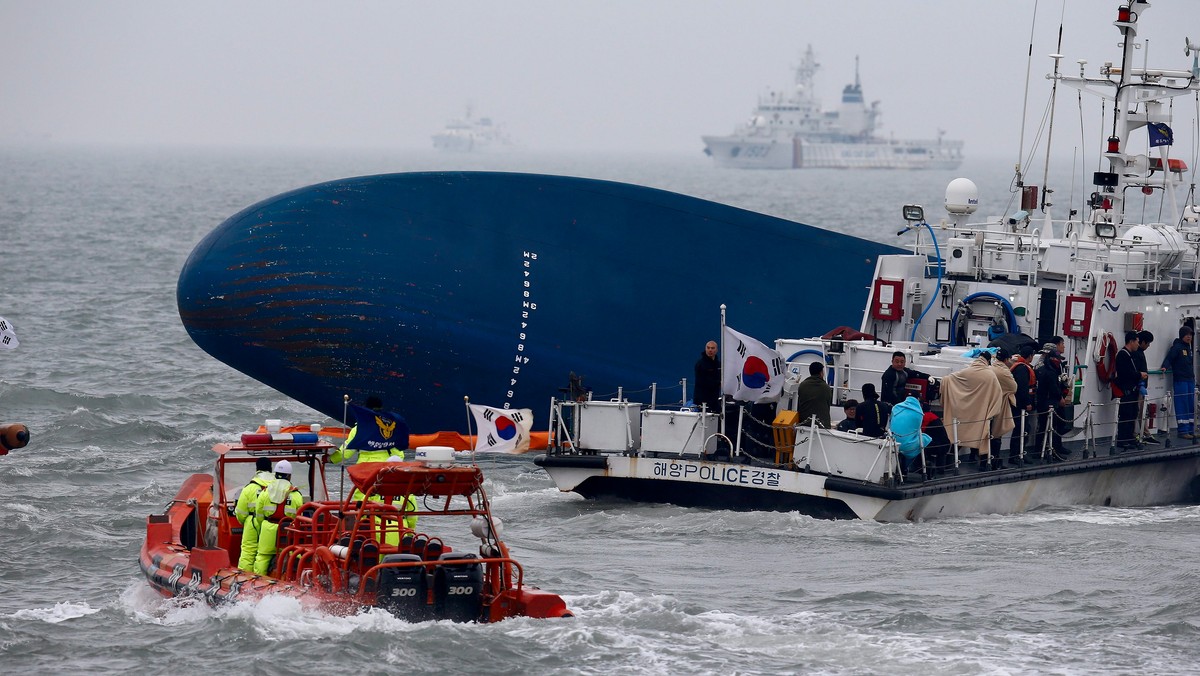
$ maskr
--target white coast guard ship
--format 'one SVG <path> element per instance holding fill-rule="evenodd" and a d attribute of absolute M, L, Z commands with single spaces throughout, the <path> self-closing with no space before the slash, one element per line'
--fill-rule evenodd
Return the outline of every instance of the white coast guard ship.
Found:
<path fill-rule="evenodd" d="M 856 61 L 855 83 L 843 89 L 840 108 L 835 111 L 823 111 L 814 89 L 814 77 L 819 67 L 810 44 L 795 73 L 792 90 L 770 90 L 761 95 L 750 119 L 728 136 L 704 136 L 705 152 L 721 167 L 764 169 L 821 168 L 855 169 L 860 168 L 895 169 L 956 169 L 962 161 L 963 141 L 945 139 L 942 131 L 934 140 L 897 140 L 875 136 L 881 114 L 878 103 L 865 104 Z"/>
<path fill-rule="evenodd" d="M 1196 143 L 1173 143 L 1173 130 L 1197 129 L 1196 111 L 1170 101 L 1195 99 L 1200 89 L 1200 45 L 1186 41 L 1190 65 L 1179 69 L 1150 68 L 1134 57 L 1140 19 L 1151 7 L 1147 0 L 1123 4 L 1113 15 L 1123 48 L 1120 60 L 1088 75 L 1062 75 L 1056 54 L 1050 83 L 1090 92 L 1107 99 L 1102 168 L 1090 177 L 1093 187 L 1081 204 L 1052 208 L 1046 187 L 1027 184 L 1019 168 L 1011 212 L 974 220 L 978 191 L 969 179 L 954 179 L 946 189 L 946 216 L 930 224 L 919 206 L 903 207 L 912 253 L 880 256 L 859 329 L 843 327 L 819 338 L 774 340 L 785 379 L 774 413 L 755 423 L 748 412 L 725 416 L 691 407 L 635 401 L 620 394 L 612 400 L 558 401 L 553 405 L 550 451 L 536 460 L 562 489 L 591 498 L 619 498 L 722 508 L 793 510 L 819 517 L 900 521 L 985 513 L 1017 513 L 1048 506 L 1086 505 L 1132 507 L 1192 501 L 1200 497 L 1200 447 L 1190 435 L 1179 434 L 1179 420 L 1194 416 L 1194 403 L 1176 416 L 1172 373 L 1160 367 L 1167 349 L 1185 326 L 1195 329 L 1200 313 L 1200 211 L 1195 192 Z M 1015 462 L 982 466 L 956 431 L 980 421 L 943 419 L 953 449 L 944 473 L 903 469 L 897 439 L 818 428 L 814 419 L 795 421 L 796 387 L 813 361 L 824 362 L 835 402 L 862 398 L 864 384 L 877 385 L 895 350 L 905 354 L 910 367 L 941 379 L 968 366 L 967 352 L 1008 337 L 1046 337 L 1063 335 L 1073 406 L 1064 408 L 1066 460 L 1052 453 L 1052 435 L 1022 450 Z M 1115 356 L 1128 329 L 1150 330 L 1157 338 L 1146 353 L 1149 374 L 1136 425 L 1140 448 L 1117 447 L 1117 403 L 1110 391 Z M 721 350 L 726 368 L 749 374 L 756 370 L 727 343 Z M 917 387 L 914 394 L 945 414 L 934 388 Z M 811 289 L 796 288 L 797 312 Z M 830 417 L 842 418 L 837 402 Z"/>
<path fill-rule="evenodd" d="M 501 125 L 494 123 L 490 117 L 474 117 L 472 109 L 469 105 L 464 116 L 450 120 L 443 129 L 432 136 L 434 148 L 443 151 L 462 153 L 490 152 L 509 149 L 513 144 L 511 138 Z"/>

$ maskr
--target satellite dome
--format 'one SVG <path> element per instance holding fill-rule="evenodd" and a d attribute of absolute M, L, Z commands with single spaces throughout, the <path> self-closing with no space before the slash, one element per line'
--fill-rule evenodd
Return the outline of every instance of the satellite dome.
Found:
<path fill-rule="evenodd" d="M 948 184 L 945 195 L 945 209 L 951 214 L 960 214 L 964 215 L 974 213 L 978 207 L 978 188 L 974 182 L 966 178 L 956 178 Z"/>

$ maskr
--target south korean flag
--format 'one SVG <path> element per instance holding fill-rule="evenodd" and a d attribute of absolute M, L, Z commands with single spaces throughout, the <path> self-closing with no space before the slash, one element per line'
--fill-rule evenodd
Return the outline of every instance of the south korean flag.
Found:
<path fill-rule="evenodd" d="M 469 408 L 474 419 L 477 431 L 475 451 L 480 452 L 519 454 L 527 452 L 529 448 L 530 431 L 533 421 L 533 415 L 531 409 L 504 409 L 481 405 L 469 404 Z"/>
<path fill-rule="evenodd" d="M 722 361 L 723 381 L 723 392 L 738 401 L 769 403 L 779 400 L 784 380 L 783 359 L 778 352 L 755 339 L 725 326 L 724 331 L 725 350 Z"/>
<path fill-rule="evenodd" d="M 19 346 L 19 342 L 15 334 L 13 326 L 7 319 L 0 317 L 0 349 L 14 349 Z"/>

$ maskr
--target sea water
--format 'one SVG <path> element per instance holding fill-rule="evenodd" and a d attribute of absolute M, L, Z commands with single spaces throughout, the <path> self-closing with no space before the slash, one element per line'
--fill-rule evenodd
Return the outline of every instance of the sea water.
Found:
<path fill-rule="evenodd" d="M 774 674 L 1199 673 L 1200 508 L 1189 506 L 1137 509 L 1075 508 L 908 524 L 820 521 L 792 513 L 753 513 L 594 501 L 560 493 L 527 456 L 486 462 L 487 489 L 528 582 L 563 595 L 577 617 L 563 620 L 514 619 L 491 625 L 404 622 L 376 611 L 343 618 L 301 608 L 292 598 L 270 598 L 213 609 L 197 602 L 163 599 L 149 589 L 136 565 L 148 513 L 161 512 L 188 474 L 212 469 L 212 445 L 274 418 L 299 423 L 330 421 L 208 357 L 188 339 L 175 310 L 175 285 L 181 265 L 200 238 L 233 213 L 265 197 L 316 182 L 369 173 L 445 169 L 515 170 L 588 176 L 650 185 L 887 242 L 903 242 L 900 205 L 920 202 L 931 220 L 939 219 L 945 183 L 962 174 L 980 184 L 981 214 L 1014 211 L 1005 160 L 969 163 L 956 172 L 741 171 L 716 169 L 701 156 L 655 157 L 520 155 L 480 158 L 382 150 L 320 151 L 70 148 L 50 146 L 0 149 L 0 313 L 14 324 L 21 346 L 0 354 L 0 419 L 29 425 L 33 442 L 0 460 L 0 673 L 194 673 Z"/>

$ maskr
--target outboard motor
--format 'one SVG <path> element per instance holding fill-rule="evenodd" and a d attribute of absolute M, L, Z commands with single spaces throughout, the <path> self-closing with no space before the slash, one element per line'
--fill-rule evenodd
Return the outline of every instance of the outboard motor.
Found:
<path fill-rule="evenodd" d="M 380 571 L 376 599 L 376 605 L 398 617 L 411 622 L 420 622 L 431 618 L 428 600 L 428 578 L 423 565 L 398 568 L 385 568 Z M 421 557 L 413 554 L 392 554 L 383 557 L 381 563 L 422 562 Z"/>
<path fill-rule="evenodd" d="M 434 574 L 434 614 L 439 619 L 448 619 L 461 622 L 470 622 L 478 620 L 481 612 L 483 581 L 482 567 L 473 553 L 447 552 L 440 557 L 440 563 Z"/>

